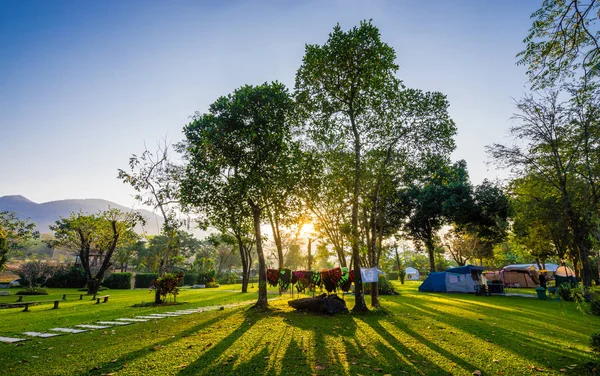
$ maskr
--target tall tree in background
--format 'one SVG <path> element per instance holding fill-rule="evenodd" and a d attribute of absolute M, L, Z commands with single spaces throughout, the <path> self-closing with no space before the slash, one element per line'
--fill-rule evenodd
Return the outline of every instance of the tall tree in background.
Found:
<path fill-rule="evenodd" d="M 466 163 L 462 161 L 457 162 L 453 165 L 448 165 L 444 159 L 436 159 L 431 166 L 430 172 L 425 178 L 421 178 L 406 188 L 399 191 L 398 210 L 406 216 L 407 220 L 404 225 L 404 230 L 409 238 L 425 246 L 429 256 L 430 268 L 431 273 L 436 271 L 435 258 L 435 237 L 443 225 L 451 223 L 456 211 L 459 206 L 469 205 L 471 189 L 466 168 Z"/>
<path fill-rule="evenodd" d="M 252 216 L 243 191 L 236 187 L 237 172 L 230 171 L 231 175 L 227 177 L 223 175 L 219 184 L 209 181 L 205 174 L 195 174 L 185 173 L 181 183 L 181 198 L 182 204 L 193 209 L 200 215 L 199 222 L 201 227 L 205 229 L 211 226 L 223 233 L 233 236 L 237 243 L 237 247 L 242 265 L 242 292 L 247 292 L 252 262 L 252 250 L 255 242 Z M 185 141 L 179 145 L 183 152 L 189 147 Z"/>
<path fill-rule="evenodd" d="M 123 240 L 126 233 L 134 228 L 137 223 L 144 223 L 143 218 L 136 212 L 125 213 L 115 209 L 110 209 L 95 215 L 86 215 L 82 213 L 73 213 L 67 218 L 62 218 L 49 228 L 56 234 L 52 245 L 68 248 L 77 252 L 81 263 L 86 273 L 88 294 L 96 294 L 107 270 L 113 265 L 112 258 L 115 251 Z"/>
<path fill-rule="evenodd" d="M 375 117 L 372 121 L 379 124 L 373 135 L 374 144 L 365 155 L 364 174 L 369 183 L 365 185 L 365 192 L 363 202 L 368 212 L 364 232 L 367 241 L 368 263 L 371 267 L 378 267 L 383 247 L 383 238 L 390 236 L 400 228 L 398 221 L 393 226 L 386 211 L 386 202 L 392 201 L 398 184 L 408 176 L 413 176 L 417 166 L 421 166 L 433 157 L 438 158 L 446 158 L 455 147 L 453 137 L 456 133 L 456 127 L 448 112 L 449 103 L 443 94 L 435 92 L 424 92 L 413 89 L 403 89 L 379 111 L 385 115 Z M 372 306 L 378 307 L 378 284 L 371 284 L 371 294 Z"/>
<path fill-rule="evenodd" d="M 560 92 L 552 92 L 538 97 L 528 96 L 517 103 L 519 113 L 514 116 L 518 123 L 510 129 L 510 133 L 520 142 L 510 146 L 496 144 L 487 148 L 491 155 L 502 165 L 511 167 L 514 173 L 544 182 L 544 186 L 559 199 L 562 214 L 567 219 L 571 236 L 570 247 L 580 263 L 579 269 L 584 285 L 590 286 L 592 279 L 589 258 L 597 223 L 599 205 L 597 187 L 599 166 L 598 162 L 600 139 L 598 128 L 598 101 L 600 97 L 596 91 L 586 87 L 579 90 L 570 91 L 571 99 L 565 102 L 559 100 Z"/>
<path fill-rule="evenodd" d="M 39 238 L 39 232 L 35 230 L 35 224 L 28 221 L 23 221 L 18 218 L 14 212 L 0 212 L 0 271 L 3 269 L 8 259 L 9 252 L 21 249 L 24 243 L 31 239 Z"/>
<path fill-rule="evenodd" d="M 166 236 L 168 240 L 165 246 L 165 251 L 159 261 L 159 276 L 163 275 L 169 258 L 173 254 L 177 241 L 177 231 L 183 223 L 178 219 L 179 183 L 180 167 L 173 163 L 170 157 L 170 145 L 166 142 L 159 143 L 154 153 L 146 148 L 140 156 L 133 154 L 129 161 L 129 172 L 119 169 L 118 176 L 123 182 L 132 186 L 137 193 L 135 198 L 145 205 L 151 206 L 160 213 L 164 220 L 161 231 Z M 155 295 L 155 303 L 160 303 L 161 299 L 158 289 Z"/>
<path fill-rule="evenodd" d="M 324 45 L 307 45 L 303 62 L 296 75 L 296 84 L 298 108 L 300 115 L 304 117 L 314 140 L 327 149 L 352 152 L 354 159 L 352 197 L 351 228 L 351 239 L 353 259 L 358 260 L 360 256 L 359 247 L 359 206 L 361 186 L 362 157 L 373 130 L 378 127 L 373 118 L 383 106 L 397 95 L 401 82 L 394 76 L 399 67 L 395 64 L 395 52 L 391 47 L 381 41 L 379 30 L 369 22 L 363 20 L 359 27 L 355 27 L 346 32 L 337 24 Z M 353 310 L 358 312 L 367 310 L 362 289 L 359 263 L 355 261 L 355 305 Z"/>
<path fill-rule="evenodd" d="M 186 138 L 185 147 L 187 163 L 185 177 L 190 183 L 185 185 L 181 193 L 185 196 L 192 196 L 200 190 L 212 187 L 226 187 L 243 198 L 252 215 L 256 247 L 259 265 L 259 289 L 258 300 L 255 307 L 260 308 L 267 307 L 266 267 L 261 232 L 261 225 L 264 219 L 263 214 L 271 196 L 278 193 L 282 183 L 302 179 L 293 175 L 299 170 L 296 166 L 301 156 L 299 145 L 292 140 L 292 131 L 289 116 L 292 109 L 292 101 L 284 85 L 276 82 L 257 86 L 243 86 L 226 97 L 222 97 L 212 104 L 207 114 L 197 114 L 194 120 L 184 128 Z"/>
<path fill-rule="evenodd" d="M 518 64 L 527 66 L 529 75 L 534 88 L 552 87 L 560 81 L 581 75 L 584 83 L 598 78 L 600 74 L 600 31 L 597 24 L 600 7 L 600 2 L 596 0 L 545 0 L 542 4 L 541 8 L 532 14 L 533 23 L 525 40 L 526 49 L 518 54 L 519 59 Z"/>

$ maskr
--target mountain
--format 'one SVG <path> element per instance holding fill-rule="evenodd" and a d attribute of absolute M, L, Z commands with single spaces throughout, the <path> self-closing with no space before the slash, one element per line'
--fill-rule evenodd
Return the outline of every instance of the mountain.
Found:
<path fill-rule="evenodd" d="M 71 212 L 77 212 L 81 211 L 88 214 L 94 214 L 106 210 L 109 206 L 127 212 L 132 209 L 106 200 L 98 199 L 71 199 L 47 202 L 38 204 L 20 195 L 0 197 L 0 212 L 7 211 L 15 212 L 19 218 L 23 220 L 28 219 L 36 225 L 37 230 L 42 233 L 49 232 L 49 226 L 61 217 L 68 217 Z M 144 209 L 134 210 L 141 214 L 146 220 L 146 225 L 143 227 L 138 225 L 135 230 L 140 233 L 145 232 L 149 234 L 157 234 L 164 221 L 162 217 Z"/>

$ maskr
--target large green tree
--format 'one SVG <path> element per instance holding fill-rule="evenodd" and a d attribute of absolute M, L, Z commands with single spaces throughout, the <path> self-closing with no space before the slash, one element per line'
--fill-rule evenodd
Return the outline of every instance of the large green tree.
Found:
<path fill-rule="evenodd" d="M 405 215 L 404 231 L 407 236 L 418 244 L 424 245 L 428 253 L 431 273 L 436 271 L 435 259 L 436 237 L 439 230 L 446 224 L 452 223 L 458 208 L 467 205 L 471 205 L 471 189 L 466 168 L 466 163 L 462 160 L 450 166 L 444 159 L 436 159 L 431 165 L 429 173 L 398 192 L 397 211 Z"/>
<path fill-rule="evenodd" d="M 98 214 L 87 215 L 82 213 L 73 213 L 67 218 L 62 218 L 49 228 L 56 234 L 52 245 L 70 249 L 77 252 L 82 266 L 86 272 L 88 294 L 96 294 L 107 270 L 113 265 L 113 254 L 126 237 L 125 235 L 139 223 L 144 223 L 143 219 L 138 213 L 132 212 L 126 213 L 112 208 Z"/>
<path fill-rule="evenodd" d="M 592 276 L 589 260 L 594 241 L 594 235 L 598 233 L 597 219 L 600 202 L 598 192 L 600 150 L 599 111 L 600 95 L 593 87 L 587 86 L 564 92 L 556 91 L 537 96 L 527 96 L 516 104 L 519 111 L 515 116 L 516 125 L 510 128 L 510 134 L 520 141 L 508 146 L 498 144 L 488 147 L 489 152 L 501 165 L 511 167 L 513 171 L 521 176 L 529 176 L 544 183 L 545 189 L 556 196 L 561 208 L 561 214 L 566 218 L 571 235 L 570 249 L 580 262 L 579 270 L 585 286 L 591 286 Z M 566 96 L 567 100 L 561 100 Z"/>
<path fill-rule="evenodd" d="M 261 230 L 264 214 L 271 196 L 279 193 L 281 188 L 291 181 L 301 181 L 301 176 L 293 176 L 300 171 L 297 166 L 301 157 L 299 146 L 292 138 L 292 124 L 289 119 L 293 104 L 285 85 L 275 82 L 256 86 L 247 85 L 235 90 L 232 94 L 220 98 L 210 106 L 208 113 L 197 115 L 192 122 L 185 127 L 185 149 L 187 164 L 182 195 L 186 201 L 193 203 L 195 194 L 204 189 L 212 190 L 216 187 L 231 190 L 240 204 L 248 207 L 253 219 L 255 242 L 259 265 L 259 296 L 255 307 L 260 308 L 267 307 L 266 268 Z"/>
<path fill-rule="evenodd" d="M 353 156 L 353 179 L 351 201 L 351 236 L 352 254 L 356 279 L 354 312 L 367 311 L 360 277 L 359 225 L 359 211 L 361 184 L 362 158 L 367 144 L 377 127 L 377 119 L 386 104 L 395 99 L 401 84 L 395 75 L 398 68 L 395 62 L 396 55 L 393 49 L 381 40 L 379 31 L 371 22 L 363 21 L 359 26 L 344 32 L 338 24 L 324 45 L 307 45 L 302 64 L 296 75 L 296 84 L 298 112 L 305 121 L 314 140 L 327 149 L 351 152 Z"/>
<path fill-rule="evenodd" d="M 39 232 L 35 230 L 35 224 L 28 221 L 20 220 L 15 213 L 6 211 L 4 212 L 0 212 L 0 270 L 2 270 L 8 259 L 9 253 L 21 249 L 26 241 L 39 237 Z"/>

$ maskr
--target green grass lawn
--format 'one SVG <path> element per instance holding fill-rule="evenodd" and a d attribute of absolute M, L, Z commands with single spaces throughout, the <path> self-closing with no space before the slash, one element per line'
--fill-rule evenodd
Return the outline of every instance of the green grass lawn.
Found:
<path fill-rule="evenodd" d="M 19 345 L 0 344 L 0 374 L 15 375 L 262 375 L 471 375 L 476 369 L 487 375 L 565 374 L 580 375 L 591 372 L 583 365 L 595 359 L 589 348 L 589 334 L 600 327 L 600 318 L 579 313 L 574 303 L 512 297 L 417 293 L 418 283 L 409 283 L 395 286 L 401 295 L 382 297 L 383 310 L 362 315 L 316 315 L 295 312 L 287 306 L 288 295 L 271 294 L 272 311 L 256 312 L 244 306 L 152 321 L 108 329 L 44 339 L 32 339 Z M 109 303 L 96 305 L 89 300 L 61 302 L 60 310 L 50 310 L 51 305 L 32 306 L 29 313 L 14 309 L 0 311 L 0 336 L 15 336 L 24 331 L 41 331 L 58 326 L 65 327 L 144 314 L 249 301 L 256 298 L 255 288 L 248 295 L 232 290 L 232 286 L 223 286 L 216 290 L 183 290 L 177 301 L 186 303 L 175 306 L 155 308 L 149 307 L 133 308 L 133 304 L 153 300 L 146 290 L 127 291 L 111 289 Z M 57 297 L 66 290 L 50 289 L 51 297 Z M 349 308 L 353 306 L 353 296 L 346 295 Z M 14 296 L 0 297 L 0 301 L 17 300 Z"/>

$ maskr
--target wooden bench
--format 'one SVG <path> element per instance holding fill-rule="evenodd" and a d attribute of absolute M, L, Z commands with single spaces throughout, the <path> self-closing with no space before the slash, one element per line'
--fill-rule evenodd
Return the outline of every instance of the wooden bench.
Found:
<path fill-rule="evenodd" d="M 60 300 L 45 300 L 43 301 L 35 301 L 25 302 L 19 301 L 15 303 L 0 303 L 0 308 L 2 308 L 24 307 L 23 313 L 24 312 L 29 311 L 28 309 L 30 305 L 35 305 L 49 303 L 53 303 L 53 308 L 51 309 L 58 309 Z M 22 301 L 22 296 L 20 296 L 20 297 Z"/>
<path fill-rule="evenodd" d="M 110 295 L 98 296 L 97 298 L 95 294 L 94 297 L 96 300 L 96 304 L 100 304 L 100 300 L 103 299 L 103 303 L 107 303 Z"/>
<path fill-rule="evenodd" d="M 84 295 L 87 295 L 85 294 L 63 294 L 62 299 L 62 300 L 66 300 L 68 295 L 72 295 L 79 296 L 79 300 L 82 300 Z"/>

